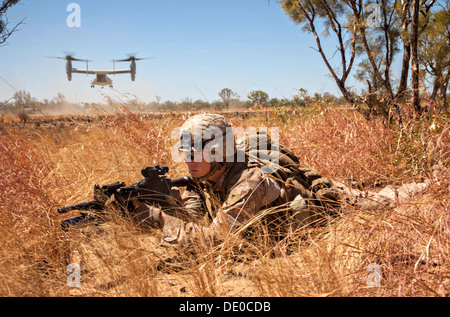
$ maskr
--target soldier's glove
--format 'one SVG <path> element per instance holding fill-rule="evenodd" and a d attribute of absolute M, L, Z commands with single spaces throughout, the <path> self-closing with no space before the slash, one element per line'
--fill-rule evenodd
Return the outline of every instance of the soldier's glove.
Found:
<path fill-rule="evenodd" d="M 143 226 L 147 226 L 159 228 L 160 226 L 160 222 L 161 210 L 160 208 L 137 201 L 133 201 L 134 209 L 131 214 L 135 222 L 139 225 Z"/>

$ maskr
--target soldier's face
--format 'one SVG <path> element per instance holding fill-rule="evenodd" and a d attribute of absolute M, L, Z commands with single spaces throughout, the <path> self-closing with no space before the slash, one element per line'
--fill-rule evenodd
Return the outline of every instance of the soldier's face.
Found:
<path fill-rule="evenodd" d="M 194 152 L 191 152 L 191 158 L 190 160 L 186 160 L 186 163 L 189 169 L 189 171 L 192 177 L 202 177 L 206 175 L 210 171 L 211 165 L 202 155 L 202 159 L 201 161 L 197 160 L 194 159 Z"/>

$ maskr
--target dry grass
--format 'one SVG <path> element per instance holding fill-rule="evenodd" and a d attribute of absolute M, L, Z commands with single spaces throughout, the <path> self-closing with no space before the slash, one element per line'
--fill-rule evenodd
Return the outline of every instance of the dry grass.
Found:
<path fill-rule="evenodd" d="M 104 114 L 89 118 L 73 116 L 48 118 L 44 121 L 32 118 L 25 123 L 3 125 L 0 131 L 0 158 L 2 165 L 0 172 L 0 296 L 328 296 L 448 296 L 450 289 L 450 227 L 449 202 L 450 174 L 448 168 L 449 136 L 445 118 L 436 116 L 429 120 L 406 122 L 403 129 L 386 126 L 381 119 L 367 121 L 356 113 L 323 107 L 312 114 L 307 110 L 292 112 L 280 110 L 259 114 L 226 114 L 234 125 L 246 128 L 251 126 L 280 127 L 281 141 L 300 156 L 304 165 L 314 168 L 326 176 L 342 179 L 353 178 L 370 187 L 386 183 L 401 183 L 437 177 L 427 192 L 393 209 L 364 212 L 355 209 L 329 222 L 326 226 L 293 233 L 285 241 L 274 243 L 262 238 L 258 242 L 228 241 L 216 248 L 204 250 L 195 258 L 159 246 L 159 232 L 139 229 L 120 217 L 115 217 L 104 225 L 63 233 L 58 226 L 62 218 L 55 210 L 59 207 L 91 199 L 93 185 L 111 183 L 119 180 L 130 184 L 142 178 L 139 171 L 142 167 L 158 164 L 171 166 L 170 177 L 176 178 L 188 173 L 185 165 L 171 162 L 172 130 L 183 122 L 189 114 L 139 115 L 128 113 L 117 115 Z M 82 277 L 80 288 L 68 288 L 66 281 L 69 274 L 66 270 L 68 263 L 79 263 Z M 368 268 L 370 262 L 379 265 L 382 274 L 380 287 L 367 287 Z"/>

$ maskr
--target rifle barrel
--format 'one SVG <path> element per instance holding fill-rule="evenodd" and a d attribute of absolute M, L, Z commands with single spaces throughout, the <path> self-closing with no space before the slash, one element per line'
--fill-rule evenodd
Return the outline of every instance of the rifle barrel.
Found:
<path fill-rule="evenodd" d="M 72 210 L 101 210 L 104 206 L 105 205 L 96 200 L 92 200 L 94 201 L 84 202 L 69 206 L 58 208 L 58 213 L 61 214 L 66 213 Z"/>
<path fill-rule="evenodd" d="M 171 179 L 171 183 L 170 181 L 171 186 L 179 187 L 177 186 L 186 186 L 193 182 L 193 181 L 190 177 L 186 176 L 184 177 L 172 180 Z"/>

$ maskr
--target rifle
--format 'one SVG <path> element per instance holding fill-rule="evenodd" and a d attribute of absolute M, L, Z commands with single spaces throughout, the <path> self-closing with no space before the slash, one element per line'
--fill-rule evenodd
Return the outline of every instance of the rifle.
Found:
<path fill-rule="evenodd" d="M 133 200 L 136 200 L 164 208 L 173 206 L 175 200 L 171 195 L 171 191 L 172 187 L 181 187 L 190 185 L 194 181 L 189 177 L 184 177 L 173 180 L 165 177 L 169 170 L 168 166 L 162 166 L 156 165 L 153 167 L 144 167 L 140 172 L 145 178 L 132 185 L 128 186 L 123 182 L 118 181 L 112 184 L 106 185 L 101 187 L 97 184 L 94 185 L 94 200 L 64 207 L 58 208 L 58 213 L 63 214 L 73 210 L 78 210 L 80 215 L 70 218 L 64 219 L 61 223 L 61 228 L 65 233 L 72 226 L 84 226 L 93 223 L 100 223 L 105 212 L 105 204 L 113 195 L 123 212 L 133 212 L 134 208 L 129 202 Z"/>

